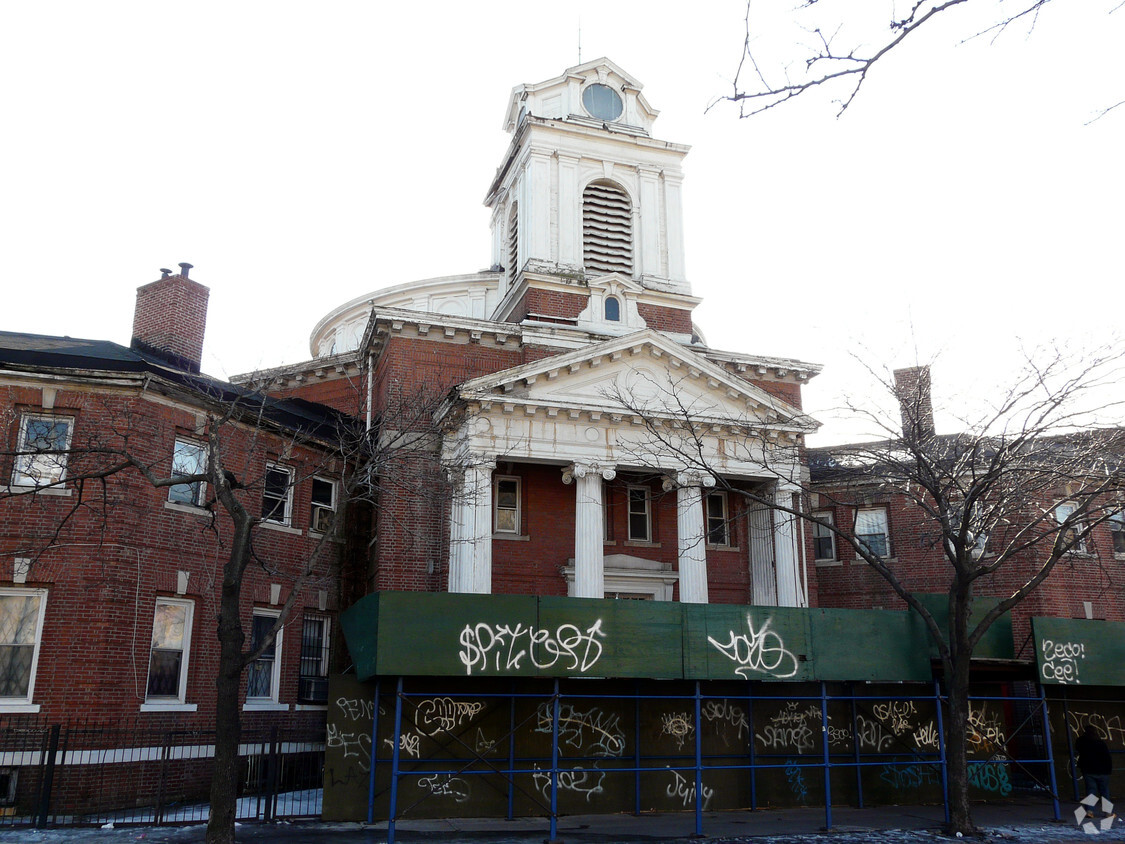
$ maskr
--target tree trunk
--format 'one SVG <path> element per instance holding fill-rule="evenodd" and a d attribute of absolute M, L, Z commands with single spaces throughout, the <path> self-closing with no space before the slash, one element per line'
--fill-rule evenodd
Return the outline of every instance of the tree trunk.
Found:
<path fill-rule="evenodd" d="M 241 736 L 241 721 L 239 703 L 243 658 L 242 650 L 244 635 L 240 622 L 239 602 L 240 582 L 231 582 L 229 578 L 224 578 L 218 629 L 220 648 L 220 660 L 216 683 L 216 720 L 215 753 L 210 792 L 210 817 L 206 834 L 206 844 L 233 844 L 237 801 L 238 749 Z"/>
<path fill-rule="evenodd" d="M 969 797 L 968 752 L 967 730 L 969 723 L 969 660 L 962 657 L 954 662 L 952 674 L 948 686 L 948 718 L 946 722 L 946 744 L 950 814 L 950 832 L 968 836 L 976 832 L 972 819 Z"/>

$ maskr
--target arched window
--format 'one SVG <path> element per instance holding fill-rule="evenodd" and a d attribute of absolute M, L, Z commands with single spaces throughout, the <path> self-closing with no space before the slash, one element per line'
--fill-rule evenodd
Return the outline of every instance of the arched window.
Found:
<path fill-rule="evenodd" d="M 599 180 L 588 185 L 583 193 L 582 215 L 583 219 L 583 251 L 584 265 L 587 273 L 619 272 L 632 276 L 632 215 L 629 197 L 621 186 L 605 180 Z"/>
<path fill-rule="evenodd" d="M 518 274 L 519 242 L 518 219 L 518 205 L 514 201 L 510 208 L 508 220 L 507 259 L 507 275 L 510 283 L 514 282 Z"/>
<path fill-rule="evenodd" d="M 620 301 L 614 296 L 609 296 L 605 298 L 604 307 L 604 317 L 606 321 L 620 321 Z"/>

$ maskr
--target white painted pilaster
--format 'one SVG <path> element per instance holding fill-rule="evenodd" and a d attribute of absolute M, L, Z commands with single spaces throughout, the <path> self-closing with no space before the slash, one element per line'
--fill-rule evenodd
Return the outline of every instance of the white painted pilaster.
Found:
<path fill-rule="evenodd" d="M 559 263 L 565 265 L 580 266 L 582 261 L 581 200 L 579 189 L 579 157 L 558 154 L 558 257 Z"/>
<path fill-rule="evenodd" d="M 639 168 L 639 201 L 640 209 L 639 220 L 635 220 L 635 230 L 639 223 L 640 263 L 635 275 L 661 276 L 660 247 L 660 227 L 661 219 L 659 173 L 653 168 Z"/>
<path fill-rule="evenodd" d="M 677 499 L 678 567 L 680 576 L 680 601 L 686 603 L 708 603 L 708 586 L 706 556 L 706 529 L 702 505 L 702 488 L 714 486 L 714 477 L 698 472 L 683 471 L 677 474 L 675 481 L 678 488 Z"/>
<path fill-rule="evenodd" d="M 664 171 L 664 191 L 667 267 L 668 277 L 674 281 L 686 281 L 686 270 L 684 254 L 684 241 L 682 203 L 682 175 Z"/>
<path fill-rule="evenodd" d="M 526 225 L 527 229 L 521 229 L 521 238 L 526 230 L 527 256 L 521 256 L 521 260 L 537 259 L 543 261 L 551 261 L 550 236 L 550 182 L 551 160 L 550 153 L 538 150 L 531 150 L 527 169 L 528 182 L 523 205 L 530 206 L 529 213 L 522 217 L 520 221 L 521 226 Z"/>
<path fill-rule="evenodd" d="M 495 467 L 494 462 L 481 462 L 458 470 L 451 519 L 451 531 L 449 592 L 491 593 L 492 499 L 492 473 Z"/>
<path fill-rule="evenodd" d="M 593 464 L 575 463 L 563 471 L 563 483 L 568 484 L 574 482 L 576 489 L 575 520 L 575 558 L 574 593 L 575 597 L 604 598 L 604 528 L 603 481 L 612 480 L 616 474 L 614 469 L 599 467 Z"/>
<path fill-rule="evenodd" d="M 797 541 L 796 517 L 790 513 L 775 509 L 773 513 L 774 531 L 774 540 L 778 606 L 798 607 L 808 605 L 801 587 Z M 774 494 L 774 503 L 780 507 L 794 508 L 793 489 L 781 486 Z"/>

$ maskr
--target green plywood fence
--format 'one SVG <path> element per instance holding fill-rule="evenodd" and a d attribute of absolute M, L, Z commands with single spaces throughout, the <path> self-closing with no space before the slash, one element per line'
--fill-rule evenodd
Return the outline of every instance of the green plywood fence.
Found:
<path fill-rule="evenodd" d="M 1032 621 L 1032 632 L 1035 643 L 1038 675 L 1043 684 L 1125 686 L 1125 624 L 1105 621 L 1034 617 Z"/>
<path fill-rule="evenodd" d="M 990 626 L 974 650 L 973 657 L 979 659 L 1015 659 L 1011 614 L 1005 613 Z M 941 629 L 948 631 L 949 611 L 948 607 L 949 595 L 944 593 L 914 593 L 914 597 L 929 611 Z M 990 609 L 1000 601 L 995 598 L 975 598 L 969 621 L 974 625 Z M 915 620 L 926 639 L 931 657 L 936 658 L 940 655 L 937 646 L 929 635 L 920 616 L 915 616 Z"/>
<path fill-rule="evenodd" d="M 927 636 L 917 619 L 904 612 L 690 604 L 503 595 L 383 592 L 367 596 L 341 616 L 343 630 L 360 680 L 376 676 L 553 677 L 688 679 L 740 679 L 795 682 L 809 680 L 925 681 L 931 677 Z"/>

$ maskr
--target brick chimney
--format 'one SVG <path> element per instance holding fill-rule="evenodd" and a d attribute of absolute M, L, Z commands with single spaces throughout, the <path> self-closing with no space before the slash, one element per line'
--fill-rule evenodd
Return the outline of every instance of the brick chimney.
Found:
<path fill-rule="evenodd" d="M 175 366 L 195 373 L 199 372 L 205 331 L 209 289 L 188 277 L 192 264 L 179 263 L 180 273 L 173 274 L 170 269 L 161 269 L 162 278 L 138 288 L 132 333 L 131 348 L 157 355 Z"/>
<path fill-rule="evenodd" d="M 903 436 L 917 441 L 933 436 L 935 432 L 931 394 L 931 382 L 929 365 L 894 370 L 895 394 L 899 401 L 902 424 Z"/>

